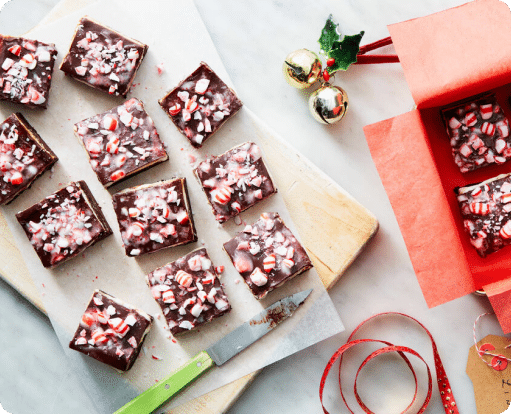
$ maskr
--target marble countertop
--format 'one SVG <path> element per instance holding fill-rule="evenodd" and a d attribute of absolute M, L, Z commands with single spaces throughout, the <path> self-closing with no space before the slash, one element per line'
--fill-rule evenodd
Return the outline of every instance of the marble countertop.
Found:
<path fill-rule="evenodd" d="M 388 311 L 404 312 L 417 318 L 433 333 L 461 413 L 476 413 L 472 384 L 465 372 L 468 350 L 473 343 L 473 325 L 477 316 L 492 309 L 486 298 L 470 295 L 432 309 L 426 306 L 393 212 L 369 152 L 362 128 L 366 125 L 410 111 L 413 102 L 399 64 L 353 66 L 334 81 L 349 93 L 350 108 L 344 120 L 333 126 L 320 125 L 309 115 L 307 101 L 309 92 L 295 90 L 284 81 L 281 70 L 283 60 L 289 52 L 303 47 L 318 51 L 317 40 L 328 15 L 332 13 L 344 33 L 353 34 L 365 30 L 363 45 L 388 36 L 387 25 L 464 4 L 465 0 L 371 0 L 261 1 L 194 0 L 243 103 L 361 203 L 376 215 L 380 223 L 380 231 L 329 293 L 348 330 L 266 368 L 230 410 L 229 414 L 321 412 L 318 392 L 320 377 L 329 358 L 346 340 L 350 332 L 363 320 L 376 313 Z M 0 280 L 0 404 L 11 414 L 38 413 L 95 413 L 90 400 L 66 365 L 63 352 L 48 320 L 9 286 Z M 365 368 L 360 380 L 361 396 L 377 412 L 401 412 L 413 397 L 413 378 L 400 359 L 390 356 Z M 18 35 L 30 29 L 56 4 L 56 0 L 10 0 L 0 12 L 0 33 Z M 431 346 L 425 333 L 406 321 L 391 318 L 361 333 L 415 349 L 434 367 Z M 325 404 L 331 412 L 345 412 L 333 374 L 326 385 Z M 350 353 L 353 358 L 346 366 L 346 382 L 372 347 Z M 494 317 L 482 321 L 478 335 L 480 339 L 489 333 L 502 334 Z M 428 412 L 442 412 L 440 397 L 435 388 Z M 417 365 L 422 398 L 427 386 L 425 368 Z"/>

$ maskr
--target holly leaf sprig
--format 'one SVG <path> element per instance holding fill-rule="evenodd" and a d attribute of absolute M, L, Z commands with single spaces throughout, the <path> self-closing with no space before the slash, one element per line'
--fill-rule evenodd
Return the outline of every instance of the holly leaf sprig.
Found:
<path fill-rule="evenodd" d="M 318 41 L 320 45 L 320 50 L 327 58 L 327 64 L 326 71 L 331 74 L 339 70 L 346 71 L 350 65 L 357 61 L 357 55 L 360 49 L 360 43 L 365 31 L 361 31 L 359 34 L 353 35 L 342 35 L 338 29 L 338 24 L 334 22 L 332 14 L 330 15 L 327 20 L 320 37 Z"/>

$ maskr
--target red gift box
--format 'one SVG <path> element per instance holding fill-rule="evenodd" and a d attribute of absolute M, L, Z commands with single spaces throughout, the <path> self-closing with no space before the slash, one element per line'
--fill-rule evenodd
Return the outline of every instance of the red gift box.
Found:
<path fill-rule="evenodd" d="M 462 174 L 453 160 L 449 140 L 440 113 L 441 107 L 477 94 L 489 91 L 494 92 L 507 117 L 511 120 L 511 107 L 508 102 L 511 91 L 511 22 L 511 9 L 501 0 L 477 0 L 461 6 L 428 16 L 389 26 L 389 31 L 411 92 L 418 109 L 385 121 L 366 126 L 364 130 L 372 156 L 395 213 L 415 271 L 428 306 L 432 307 L 457 298 L 482 288 L 486 291 L 505 334 L 511 331 L 511 246 L 483 258 L 472 247 L 465 231 L 454 188 L 482 181 L 502 173 L 511 172 L 511 161 Z"/>

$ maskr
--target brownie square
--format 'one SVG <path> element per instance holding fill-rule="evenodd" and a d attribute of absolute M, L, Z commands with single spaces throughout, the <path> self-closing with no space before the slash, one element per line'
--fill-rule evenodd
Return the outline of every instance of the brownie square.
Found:
<path fill-rule="evenodd" d="M 136 40 L 126 37 L 115 31 L 85 16 L 80 21 L 77 27 L 68 52 L 61 63 L 60 69 L 67 75 L 92 87 L 115 95 L 127 96 L 138 69 L 147 51 L 148 46 Z"/>
<path fill-rule="evenodd" d="M 262 299 L 271 291 L 309 269 L 313 266 L 305 250 L 293 234 L 284 224 L 278 213 L 263 213 L 253 225 L 247 225 L 244 230 L 223 245 L 224 249 L 229 256 L 235 268 L 240 274 L 251 291 L 257 299 Z"/>
<path fill-rule="evenodd" d="M 175 261 L 157 269 L 146 276 L 146 280 L 156 301 L 160 306 L 170 329 L 171 333 L 175 335 L 193 329 L 230 311 L 231 307 L 220 283 L 218 276 L 205 248 L 200 248 L 182 257 Z"/>
<path fill-rule="evenodd" d="M 21 113 L 14 113 L 3 122 L 0 126 L 0 205 L 8 204 L 24 191 L 31 186 L 33 182 L 56 162 L 58 158 L 24 117 Z"/>
<path fill-rule="evenodd" d="M 498 103 L 494 94 L 486 94 L 441 110 L 445 126 L 450 139 L 454 160 L 462 173 L 468 172 L 492 164 L 504 164 L 511 156 L 511 141 L 509 131 L 509 122 Z"/>
<path fill-rule="evenodd" d="M 455 189 L 463 220 L 465 230 L 469 236 L 471 243 L 481 257 L 485 257 L 489 254 L 511 244 L 511 173 L 498 175 L 480 183 Z"/>
<path fill-rule="evenodd" d="M 129 305 L 114 297 L 100 290 L 95 290 L 73 338 L 70 342 L 69 347 L 122 371 L 127 371 L 132 367 L 142 347 L 143 342 L 151 327 L 153 319 L 150 315 Z"/>
<path fill-rule="evenodd" d="M 182 245 L 196 241 L 197 237 L 192 215 L 191 207 L 188 196 L 185 177 L 129 188 L 113 195 L 113 203 L 126 253 L 129 256 L 137 256 L 142 254 L 155 252 L 164 248 Z"/>
<path fill-rule="evenodd" d="M 47 108 L 52 75 L 57 52 L 54 44 L 48 44 L 36 40 L 0 35 L 0 100 L 4 100 L 18 103 L 31 108 Z"/>
<path fill-rule="evenodd" d="M 111 230 L 99 206 L 84 181 L 73 182 L 29 208 L 16 214 L 18 220 L 39 257 L 44 267 L 51 268 L 76 256 L 90 246 L 112 234 Z"/>
<path fill-rule="evenodd" d="M 153 122 L 145 110 L 142 102 L 136 98 L 132 98 L 115 108 L 82 121 L 74 125 L 74 131 L 84 146 L 88 154 L 90 163 L 100 182 L 106 187 L 126 179 L 157 164 L 167 160 L 168 156 Z"/>
<path fill-rule="evenodd" d="M 260 148 L 252 142 L 247 142 L 231 149 L 218 157 L 213 157 L 200 163 L 194 172 L 202 187 L 213 210 L 216 220 L 222 223 L 237 215 L 241 212 L 251 207 L 260 201 L 265 199 L 277 191 L 262 158 Z"/>
<path fill-rule="evenodd" d="M 241 108 L 242 103 L 237 97 L 233 90 L 226 85 L 206 63 L 201 62 L 200 66 L 188 77 L 159 101 L 162 108 L 172 120 L 180 132 L 185 135 L 194 147 L 199 148 L 211 136 L 231 117 Z"/>

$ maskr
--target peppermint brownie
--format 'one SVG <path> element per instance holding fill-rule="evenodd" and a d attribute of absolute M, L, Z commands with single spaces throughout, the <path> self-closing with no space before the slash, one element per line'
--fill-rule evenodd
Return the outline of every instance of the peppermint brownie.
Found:
<path fill-rule="evenodd" d="M 236 147 L 217 157 L 213 157 L 200 163 L 194 172 L 202 186 L 217 221 L 222 223 L 251 207 L 260 201 L 265 199 L 277 191 L 262 158 L 261 152 L 258 146 L 250 141 Z"/>
<path fill-rule="evenodd" d="M 0 125 L 0 205 L 9 203 L 13 200 L 25 190 L 30 187 L 33 182 L 56 162 L 58 158 L 24 117 L 21 113 L 14 113 Z"/>
<path fill-rule="evenodd" d="M 185 177 L 129 188 L 113 195 L 114 208 L 117 218 L 126 255 L 133 256 L 154 252 L 164 248 L 187 244 L 196 241 L 197 237 L 188 196 Z"/>
<path fill-rule="evenodd" d="M 229 256 L 235 268 L 240 274 L 251 291 L 257 299 L 262 299 L 271 291 L 309 269 L 313 266 L 305 250 L 300 243 L 285 225 L 278 213 L 263 213 L 253 225 L 247 225 L 243 231 L 223 245 L 224 249 Z"/>
<path fill-rule="evenodd" d="M 27 107 L 34 108 L 47 108 L 53 70 L 57 52 L 54 44 L 48 44 L 36 40 L 0 35 L 0 99 L 22 104 Z"/>
<path fill-rule="evenodd" d="M 511 244 L 511 173 L 500 175 L 477 184 L 467 186 L 455 189 L 462 216 L 465 230 L 469 236 L 471 243 L 481 257 L 485 257 L 489 254 Z"/>
<path fill-rule="evenodd" d="M 17 219 L 22 226 L 44 267 L 51 268 L 76 256 L 87 248 L 109 236 L 112 232 L 99 206 L 84 181 L 73 182 L 29 208 L 16 214 Z"/>
<path fill-rule="evenodd" d="M 99 206 L 90 191 L 85 181 L 78 181 L 69 184 L 31 207 L 18 213 L 16 217 L 27 235 L 44 267 L 53 267 L 76 256 L 90 246 L 112 234 L 111 230 Z"/>
<path fill-rule="evenodd" d="M 95 290 L 73 338 L 70 342 L 69 347 L 122 371 L 127 371 L 132 367 L 142 347 L 143 342 L 151 327 L 153 318 L 145 312 L 141 311 L 100 290 Z"/>
<path fill-rule="evenodd" d="M 115 95 L 126 96 L 129 91 L 138 69 L 148 49 L 148 46 L 136 40 L 126 37 L 115 31 L 85 16 L 80 20 L 71 43 L 69 51 L 64 58 L 60 68 L 67 75 L 92 87 Z"/>
<path fill-rule="evenodd" d="M 175 261 L 157 269 L 147 275 L 146 280 L 156 301 L 160 306 L 173 335 L 188 331 L 227 313 L 231 310 L 228 300 L 219 281 L 218 276 L 205 248 L 200 248 L 186 255 Z"/>
<path fill-rule="evenodd" d="M 488 165 L 505 163 L 511 156 L 511 140 L 509 132 L 509 122 L 498 103 L 494 94 L 486 94 L 442 110 L 442 114 L 450 140 L 454 160 L 462 173 L 468 172 Z"/>
<path fill-rule="evenodd" d="M 206 63 L 201 62 L 200 66 L 186 79 L 159 101 L 162 108 L 172 120 L 180 132 L 185 135 L 193 146 L 198 148 L 241 108 L 242 104 L 235 94 L 216 74 Z"/>
<path fill-rule="evenodd" d="M 143 103 L 136 98 L 132 98 L 115 108 L 87 119 L 75 124 L 74 129 L 75 133 L 83 144 L 89 156 L 90 163 L 100 182 L 106 187 L 121 181 L 168 159 L 165 149 L 153 122 L 145 110 Z"/>

